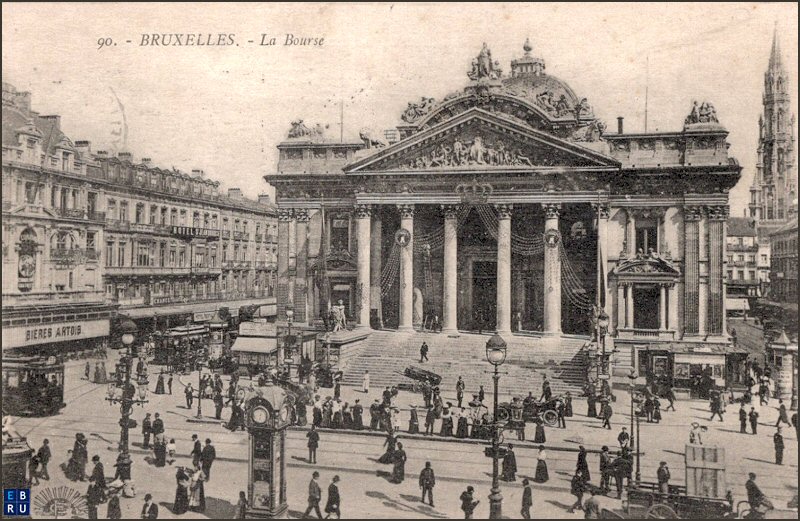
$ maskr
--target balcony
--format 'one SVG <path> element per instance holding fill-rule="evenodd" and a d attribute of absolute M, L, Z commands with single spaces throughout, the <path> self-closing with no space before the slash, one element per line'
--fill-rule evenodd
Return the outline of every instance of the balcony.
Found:
<path fill-rule="evenodd" d="M 247 292 L 225 291 L 205 294 L 199 293 L 183 295 L 164 295 L 150 296 L 150 305 L 187 304 L 206 301 L 227 301 L 251 298 L 268 298 L 266 290 L 252 290 Z"/>
<path fill-rule="evenodd" d="M 46 292 L 8 293 L 3 293 L 2 298 L 2 307 L 11 306 L 34 305 L 41 306 L 61 304 L 80 303 L 101 303 L 105 301 L 105 294 L 101 291 L 65 291 L 57 292 L 50 291 Z"/>
<path fill-rule="evenodd" d="M 106 226 L 107 230 L 112 231 L 131 231 L 131 223 L 126 220 L 110 219 L 106 219 Z"/>
<path fill-rule="evenodd" d="M 83 264 L 88 261 L 95 262 L 100 259 L 100 252 L 96 250 L 75 248 L 70 249 L 62 248 L 58 248 L 50 250 L 50 260 L 75 264 Z"/>
<path fill-rule="evenodd" d="M 89 210 L 91 211 L 87 211 L 87 219 L 92 221 L 103 222 L 106 220 L 106 213 L 104 212 L 93 211 Z"/>
<path fill-rule="evenodd" d="M 84 219 L 86 215 L 86 211 L 84 209 L 76 208 L 59 208 L 58 207 L 51 209 L 54 211 L 61 217 L 76 219 Z"/>
<path fill-rule="evenodd" d="M 277 243 L 277 236 L 272 234 L 267 234 L 266 237 L 266 242 L 269 243 Z"/>
<path fill-rule="evenodd" d="M 271 261 L 255 261 L 253 266 L 257 269 L 275 270 L 276 268 L 276 263 Z"/>
<path fill-rule="evenodd" d="M 221 273 L 222 269 L 221 267 L 205 266 L 195 266 L 190 268 L 191 274 L 204 275 L 217 275 Z"/>
<path fill-rule="evenodd" d="M 263 234 L 258 234 L 258 233 L 254 235 L 254 240 L 257 242 L 262 242 L 264 237 Z"/>
<path fill-rule="evenodd" d="M 190 275 L 190 267 L 168 267 L 146 266 L 105 266 L 105 276 L 167 276 Z"/>
<path fill-rule="evenodd" d="M 223 269 L 250 269 L 252 266 L 252 261 L 237 261 L 225 261 L 221 264 Z"/>
<path fill-rule="evenodd" d="M 144 296 L 141 297 L 112 298 L 112 302 L 119 305 L 121 307 L 132 307 L 148 305 Z"/>
<path fill-rule="evenodd" d="M 225 230 L 221 231 L 221 238 L 224 239 L 230 239 L 231 235 L 231 232 L 228 230 Z"/>
<path fill-rule="evenodd" d="M 247 232 L 239 231 L 235 231 L 234 230 L 233 235 L 234 240 L 247 240 L 248 236 Z"/>
<path fill-rule="evenodd" d="M 11 201 L 7 200 L 3 200 L 2 203 L 2 211 L 5 212 L 9 211 L 14 207 L 14 203 Z"/>
<path fill-rule="evenodd" d="M 660 340 L 671 341 L 675 340 L 675 331 L 673 330 L 645 329 L 639 328 L 618 328 L 618 339 L 639 339 Z"/>

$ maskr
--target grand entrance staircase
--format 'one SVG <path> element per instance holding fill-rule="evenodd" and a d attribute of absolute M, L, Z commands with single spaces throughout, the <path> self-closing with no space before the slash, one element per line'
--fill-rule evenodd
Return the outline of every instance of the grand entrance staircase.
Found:
<path fill-rule="evenodd" d="M 345 367 L 343 381 L 346 385 L 361 386 L 364 371 L 369 369 L 371 385 L 375 389 L 411 381 L 401 374 L 407 366 L 419 367 L 442 375 L 441 387 L 445 398 L 454 396 L 457 377 L 462 375 L 466 383 L 465 401 L 469 401 L 480 385 L 484 385 L 487 396 L 492 392 L 491 366 L 485 358 L 485 345 L 490 336 L 462 333 L 456 338 L 434 333 L 400 333 L 392 331 L 373 331 L 369 337 L 352 346 L 354 356 L 350 357 Z M 509 335 L 506 339 L 508 346 L 506 362 L 501 366 L 500 394 L 526 396 L 529 390 L 538 398 L 544 376 L 549 378 L 554 393 L 559 394 L 568 390 L 575 396 L 582 392 L 587 357 L 581 347 L 589 341 L 586 337 L 541 338 L 529 336 Z M 419 349 L 424 340 L 429 345 L 428 362 L 419 364 Z"/>

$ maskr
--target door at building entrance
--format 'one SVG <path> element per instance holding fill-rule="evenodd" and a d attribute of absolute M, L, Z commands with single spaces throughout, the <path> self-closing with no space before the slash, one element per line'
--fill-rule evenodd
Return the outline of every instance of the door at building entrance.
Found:
<path fill-rule="evenodd" d="M 479 330 L 492 330 L 496 328 L 497 273 L 497 266 L 495 261 L 480 261 L 473 263 L 472 270 L 472 304 L 473 320 L 472 329 Z"/>

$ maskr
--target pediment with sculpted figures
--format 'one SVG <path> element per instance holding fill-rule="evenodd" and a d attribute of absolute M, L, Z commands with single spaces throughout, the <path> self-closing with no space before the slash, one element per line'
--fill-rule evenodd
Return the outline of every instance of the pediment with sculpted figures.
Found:
<path fill-rule="evenodd" d="M 345 167 L 345 173 L 358 173 L 404 171 L 443 171 L 466 172 L 488 170 L 530 170 L 534 168 L 618 168 L 619 163 L 610 157 L 572 142 L 567 141 L 494 113 L 490 113 L 479 108 L 473 108 L 446 121 L 413 135 L 386 148 L 377 149 L 374 153 Z"/>
<path fill-rule="evenodd" d="M 629 280 L 635 282 L 639 281 L 644 282 L 670 282 L 678 279 L 680 275 L 680 271 L 672 262 L 653 253 L 648 255 L 643 254 L 639 254 L 634 258 L 622 260 L 613 270 L 613 275 L 622 280 Z"/>

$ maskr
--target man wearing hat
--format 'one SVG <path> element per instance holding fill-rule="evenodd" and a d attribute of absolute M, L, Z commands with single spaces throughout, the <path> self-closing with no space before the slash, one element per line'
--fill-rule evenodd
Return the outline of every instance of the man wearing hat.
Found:
<path fill-rule="evenodd" d="M 146 412 L 146 415 L 142 422 L 142 428 L 143 442 L 142 447 L 148 450 L 150 443 L 150 438 L 152 430 L 151 414 Z"/>
<path fill-rule="evenodd" d="M 669 470 L 665 461 L 661 461 L 659 467 L 657 471 L 657 476 L 660 493 L 667 494 L 669 491 L 669 481 L 671 476 Z"/>
<path fill-rule="evenodd" d="M 434 471 L 431 466 L 431 462 L 427 461 L 424 468 L 421 472 L 419 478 L 419 485 L 422 491 L 422 495 L 421 502 L 424 503 L 427 494 L 429 500 L 430 506 L 434 507 L 433 498 L 433 489 L 435 485 L 435 476 Z"/>
<path fill-rule="evenodd" d="M 462 493 L 460 497 L 461 503 L 461 508 L 464 513 L 464 519 L 471 519 L 474 511 L 476 507 L 480 502 L 479 500 L 474 500 L 474 486 L 468 486 L 466 490 Z"/>
<path fill-rule="evenodd" d="M 600 459 L 600 473 L 601 477 L 600 488 L 604 493 L 610 492 L 610 474 L 612 461 L 608 446 L 604 445 L 601 450 Z"/>
<path fill-rule="evenodd" d="M 522 481 L 523 487 L 523 491 L 521 513 L 523 519 L 531 519 L 531 515 L 530 510 L 532 506 L 532 488 L 528 479 L 526 478 Z"/>
<path fill-rule="evenodd" d="M 142 508 L 141 517 L 143 519 L 158 519 L 158 505 L 154 503 L 152 499 L 152 495 L 148 493 L 144 498 L 144 504 Z"/>
<path fill-rule="evenodd" d="M 783 437 L 781 433 L 781 427 L 777 427 L 777 429 L 773 437 L 775 454 L 775 463 L 778 465 L 782 465 L 783 460 L 784 442 Z"/>
<path fill-rule="evenodd" d="M 759 413 L 758 413 L 753 406 L 748 415 L 752 433 L 753 435 L 757 435 L 757 429 Z"/>
<path fill-rule="evenodd" d="M 192 462 L 194 467 L 198 466 L 200 462 L 202 454 L 202 445 L 199 439 L 197 434 L 192 434 L 193 445 L 193 449 L 190 454 L 192 457 Z"/>
<path fill-rule="evenodd" d="M 100 487 L 102 489 L 106 489 L 106 484 L 104 472 L 104 468 L 99 455 L 94 455 L 92 458 L 92 462 L 94 463 L 94 467 L 91 475 L 89 481 Z"/>
<path fill-rule="evenodd" d="M 618 441 L 621 448 L 625 447 L 629 447 L 630 443 L 630 436 L 627 432 L 627 427 L 623 426 L 619 435 L 618 436 Z"/>

